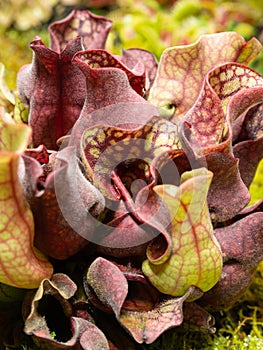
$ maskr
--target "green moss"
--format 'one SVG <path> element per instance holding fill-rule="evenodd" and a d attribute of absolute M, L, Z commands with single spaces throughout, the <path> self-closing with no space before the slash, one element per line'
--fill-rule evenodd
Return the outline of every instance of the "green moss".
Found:
<path fill-rule="evenodd" d="M 167 332 L 157 340 L 154 344 L 146 346 L 142 346 L 142 349 L 147 350 L 214 350 L 263 350 L 263 319 L 262 310 L 254 306 L 250 306 L 245 302 L 238 304 L 232 309 L 226 312 L 219 313 L 215 315 L 218 331 L 214 334 L 208 334 L 201 332 L 187 330 L 185 327 L 172 330 Z"/>

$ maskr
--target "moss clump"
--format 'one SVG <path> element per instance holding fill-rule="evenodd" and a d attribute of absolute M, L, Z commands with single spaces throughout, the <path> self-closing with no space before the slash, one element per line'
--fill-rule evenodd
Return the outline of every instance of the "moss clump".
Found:
<path fill-rule="evenodd" d="M 187 329 L 184 327 L 168 331 L 153 344 L 146 346 L 142 346 L 142 350 L 158 350 L 162 349 L 169 350 L 248 350 L 263 350 L 263 309 L 259 308 L 256 306 L 251 306 L 245 301 L 242 303 L 237 303 L 231 310 L 215 314 L 217 332 L 214 334 L 210 334 L 202 333 Z"/>

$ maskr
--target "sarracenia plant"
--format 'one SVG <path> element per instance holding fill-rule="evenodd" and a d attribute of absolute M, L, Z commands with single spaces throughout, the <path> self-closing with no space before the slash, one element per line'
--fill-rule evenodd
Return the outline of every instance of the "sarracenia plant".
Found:
<path fill-rule="evenodd" d="M 49 25 L 50 48 L 37 35 L 30 44 L 33 54 L 32 63 L 21 68 L 17 80 L 18 93 L 10 93 L 4 82 L 4 69 L 1 65 L 0 108 L 0 249 L 1 312 L 0 317 L 2 343 L 17 345 L 25 335 L 31 336 L 41 349 L 136 349 L 139 343 L 152 343 L 167 329 L 186 323 L 211 332 L 215 331 L 212 313 L 229 307 L 239 299 L 249 285 L 256 267 L 263 258 L 263 201 L 248 208 L 250 199 L 249 188 L 263 153 L 263 77 L 247 66 L 262 50 L 261 44 L 254 38 L 247 42 L 234 31 L 201 36 L 198 41 L 190 45 L 167 48 L 158 62 L 150 52 L 140 49 L 130 49 L 117 56 L 105 50 L 105 44 L 112 22 L 85 10 L 74 10 L 67 18 Z M 13 317 L 22 310 L 23 318 Z"/>

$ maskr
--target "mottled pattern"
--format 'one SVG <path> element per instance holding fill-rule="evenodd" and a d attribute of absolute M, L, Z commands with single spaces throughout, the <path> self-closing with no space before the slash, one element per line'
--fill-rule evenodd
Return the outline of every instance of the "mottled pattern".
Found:
<path fill-rule="evenodd" d="M 59 53 L 61 53 L 67 46 L 70 41 L 75 38 L 79 35 L 82 39 L 82 44 L 84 49 L 103 48 L 105 44 L 108 34 L 112 26 L 112 22 L 106 18 L 101 16 L 96 15 L 88 11 L 78 10 L 73 10 L 67 17 L 62 20 L 52 23 L 49 28 L 51 43 L 51 49 Z"/>
<path fill-rule="evenodd" d="M 34 223 L 31 211 L 24 195 L 24 191 L 18 176 L 18 168 L 21 156 L 29 140 L 31 134 L 30 130 L 26 125 L 20 124 L 15 124 L 11 121 L 1 118 L 0 123 L 0 183 L 1 187 L 0 200 L 0 249 L 1 253 L 0 262 L 0 281 L 7 284 L 20 288 L 36 288 L 43 278 L 50 277 L 53 271 L 52 265 L 47 261 L 45 257 L 33 248 L 34 230 Z"/>
<path fill-rule="evenodd" d="M 199 96 L 192 109 L 183 117 L 183 121 L 191 122 L 191 134 L 190 143 L 196 148 L 208 148 L 219 144 L 224 138 L 227 128 L 226 123 L 228 118 L 231 124 L 233 119 L 238 117 L 236 110 L 236 106 L 232 108 L 228 106 L 232 99 L 238 94 L 238 99 L 242 98 L 242 91 L 246 92 L 250 88 L 258 87 L 263 87 L 263 79 L 259 74 L 248 68 L 242 65 L 231 63 L 219 67 L 214 69 L 207 75 L 204 86 Z M 250 106 L 257 102 L 254 98 L 250 103 Z M 241 105 L 244 109 L 244 104 Z M 231 113 L 229 116 L 229 110 Z"/>
<path fill-rule="evenodd" d="M 154 106 L 147 102 L 136 93 L 136 100 L 132 102 L 128 100 L 129 95 L 124 94 L 123 96 L 119 94 L 115 96 L 113 90 L 109 95 L 116 103 L 112 104 L 107 104 L 107 100 L 96 102 L 101 108 L 94 110 L 94 103 L 92 106 L 88 103 L 88 99 L 79 118 L 75 124 L 70 135 L 69 145 L 74 145 L 77 149 L 79 154 L 80 143 L 79 142 L 85 130 L 95 126 L 100 125 L 115 127 L 126 129 L 132 129 L 139 128 L 147 124 L 152 117 L 158 114 L 157 110 Z M 91 107 L 92 111 L 90 114 L 90 108 Z M 137 97 L 139 97 L 139 101 L 137 101 Z M 129 86 L 129 92 L 131 89 Z"/>
<path fill-rule="evenodd" d="M 184 173 L 182 179 L 182 183 L 180 187 L 165 185 L 156 186 L 154 189 L 157 193 L 164 201 L 169 208 L 171 219 L 172 250 L 171 255 L 164 260 L 163 256 L 152 259 L 152 254 L 150 249 L 147 250 L 147 254 L 148 260 L 144 261 L 142 268 L 144 273 L 155 287 L 163 293 L 175 296 L 180 296 L 184 295 L 189 287 L 193 285 L 199 288 L 204 292 L 210 289 L 219 280 L 222 268 L 222 257 L 220 247 L 213 235 L 213 230 L 210 219 L 206 198 L 212 175 L 205 169 L 199 169 L 190 173 Z"/>
<path fill-rule="evenodd" d="M 178 46 L 166 49 L 163 53 L 159 64 L 156 78 L 150 92 L 148 100 L 155 105 L 166 110 L 163 113 L 170 118 L 173 122 L 178 123 L 179 119 L 192 107 L 202 87 L 205 76 L 210 69 L 217 65 L 229 62 L 239 62 L 247 64 L 254 59 L 261 50 L 261 45 L 257 40 L 253 39 L 247 43 L 244 40 L 239 34 L 227 32 L 210 35 L 203 35 L 198 41 L 193 44 L 185 46 Z"/>
<path fill-rule="evenodd" d="M 83 134 L 82 141 L 83 154 L 82 158 L 85 163 L 91 181 L 105 194 L 111 198 L 112 196 L 110 173 L 120 164 L 124 162 L 128 167 L 131 162 L 136 159 L 141 160 L 141 165 L 144 169 L 146 179 L 150 177 L 149 167 L 154 157 L 166 151 L 177 147 L 178 142 L 176 130 L 176 126 L 161 119 L 157 118 L 153 118 L 149 123 L 139 129 L 131 130 L 125 130 L 113 127 L 103 127 L 103 125 L 87 129 Z"/>
<path fill-rule="evenodd" d="M 158 64 L 157 60 L 152 53 L 149 52 L 145 50 L 133 48 L 134 49 L 123 50 L 122 55 L 120 58 L 122 62 L 130 68 L 136 67 L 135 66 L 139 63 L 137 62 L 141 62 L 144 64 L 146 72 L 146 82 L 145 87 L 147 92 L 151 87 L 154 81 L 156 75 Z"/>
<path fill-rule="evenodd" d="M 233 154 L 232 141 L 233 133 L 236 140 L 239 134 L 235 131 L 235 126 L 239 123 L 239 119 L 244 118 L 244 114 L 250 109 L 253 116 L 253 109 L 256 104 L 262 103 L 263 81 L 262 77 L 257 73 L 241 64 L 235 63 L 231 63 L 219 66 L 208 73 L 203 87 L 198 98 L 193 106 L 185 115 L 179 123 L 179 130 L 183 146 L 196 153 L 198 158 L 204 161 L 209 170 L 213 171 L 214 175 L 208 197 L 209 207 L 215 221 L 225 221 L 235 216 L 249 201 L 249 193 L 246 185 L 248 181 L 244 183 L 242 177 L 243 169 L 241 175 L 238 165 L 238 161 Z M 253 176 L 261 154 L 261 142 L 252 142 L 259 152 L 256 160 L 251 159 L 250 178 L 250 182 Z M 235 148 L 235 155 L 245 153 L 245 147 L 236 143 Z M 247 133 L 253 134 L 253 128 L 250 126 L 251 131 L 247 131 Z M 240 121 L 239 129 L 243 126 Z M 247 146 L 248 148 L 251 141 L 248 141 Z M 245 160 L 243 156 L 241 166 Z M 223 203 L 222 196 L 226 199 Z M 249 114 L 246 120 L 250 119 Z M 246 135 L 249 138 L 253 135 Z"/>
<path fill-rule="evenodd" d="M 88 49 L 90 50 L 80 52 L 75 55 L 75 59 L 81 60 L 87 64 L 92 68 L 114 68 L 123 70 L 126 74 L 128 79 L 131 86 L 138 94 L 143 95 L 145 91 L 145 71 L 143 63 L 140 60 L 136 67 L 133 67 L 130 69 L 122 63 L 119 59 L 112 55 L 106 50 L 92 50 Z"/>

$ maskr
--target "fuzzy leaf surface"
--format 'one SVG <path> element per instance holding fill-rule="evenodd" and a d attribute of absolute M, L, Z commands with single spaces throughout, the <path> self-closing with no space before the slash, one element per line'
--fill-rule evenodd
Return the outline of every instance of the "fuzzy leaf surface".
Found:
<path fill-rule="evenodd" d="M 83 43 L 89 48 L 103 48 L 108 33 L 111 27 L 111 22 L 102 17 L 94 15 L 87 11 L 73 10 L 67 18 L 52 24 L 49 29 L 51 40 L 51 48 L 46 47 L 41 38 L 36 36 L 30 45 L 33 51 L 33 59 L 31 64 L 23 66 L 19 71 L 17 80 L 18 90 L 23 103 L 30 107 L 29 122 L 33 129 L 33 145 L 37 147 L 39 144 L 43 144 L 50 149 L 57 149 L 57 139 L 68 133 L 78 118 L 86 97 L 85 78 L 76 65 L 72 64 L 72 59 L 75 53 L 83 49 Z M 45 91 L 49 91 L 48 95 Z"/>
<path fill-rule="evenodd" d="M 181 298 L 171 298 L 160 300 L 158 292 L 150 286 L 148 282 L 142 274 L 135 271 L 128 267 L 125 268 L 117 265 L 103 258 L 97 258 L 91 265 L 87 273 L 87 281 L 92 290 L 96 294 L 97 302 L 101 303 L 114 313 L 117 319 L 121 324 L 132 336 L 138 343 L 145 343 L 149 344 L 153 342 L 167 329 L 180 325 L 183 321 L 183 311 L 182 309 L 184 301 L 195 293 L 195 288 L 191 286 Z"/>
<path fill-rule="evenodd" d="M 155 306 L 152 310 L 145 312 L 132 311 L 123 309 L 120 315 L 120 321 L 125 328 L 129 331 L 135 340 L 139 343 L 143 343 L 150 344 L 154 342 L 161 334 L 170 328 L 178 326 L 183 322 L 183 304 L 186 299 L 191 296 L 193 292 L 193 288 L 191 286 L 182 297 L 178 298 L 170 298 L 161 302 Z"/>
<path fill-rule="evenodd" d="M 128 163 L 137 159 L 140 161 L 139 170 L 143 170 L 144 174 L 143 178 L 146 179 L 150 177 L 149 167 L 154 157 L 161 153 L 171 149 L 177 149 L 179 143 L 176 126 L 161 118 L 154 117 L 145 125 L 140 128 L 131 130 L 114 127 L 104 127 L 100 125 L 87 129 L 82 136 L 82 157 L 92 182 L 104 193 L 110 198 L 114 198 L 114 192 L 112 188 L 110 174 L 120 163 Z"/>
<path fill-rule="evenodd" d="M 95 220 L 89 213 L 91 206 L 97 215 L 104 207 L 104 199 L 97 189 L 86 179 L 82 173 L 73 147 L 68 147 L 55 154 L 51 157 L 49 163 L 42 167 L 35 160 L 30 157 L 25 158 L 27 177 L 32 180 L 32 175 L 33 169 L 36 173 L 36 179 L 40 176 L 45 180 L 42 184 L 43 190 L 39 192 L 34 190 L 34 180 L 30 186 L 30 190 L 28 194 L 28 199 L 34 215 L 35 223 L 35 243 L 38 248 L 46 254 L 57 259 L 65 259 L 73 255 L 82 249 L 88 242 L 88 238 L 92 235 L 95 225 Z M 44 169 L 44 177 L 41 169 Z"/>
<path fill-rule="evenodd" d="M 51 265 L 42 254 L 33 247 L 34 231 L 34 223 L 32 213 L 26 200 L 18 175 L 19 162 L 21 162 L 21 156 L 27 145 L 31 134 L 30 128 L 23 124 L 16 124 L 10 120 L 7 120 L 3 117 L 0 121 L 0 181 L 1 185 L 0 198 L 0 245 L 1 249 L 0 268 L 0 281 L 11 286 L 22 288 L 33 288 L 37 287 L 42 279 L 48 277 L 52 274 L 53 269 Z"/>
<path fill-rule="evenodd" d="M 110 68 L 116 69 L 120 69 L 126 73 L 128 79 L 131 86 L 139 95 L 143 95 L 143 93 L 145 86 L 145 79 L 146 81 L 144 65 L 140 61 L 136 66 L 131 69 L 119 60 L 116 56 L 114 56 L 105 50 L 92 50 L 88 49 L 90 50 L 80 52 L 75 55 L 75 60 L 77 56 L 77 58 L 83 62 L 87 64 L 92 68 L 104 69 L 109 72 Z"/>
<path fill-rule="evenodd" d="M 239 62 L 244 64 L 248 64 L 259 54 L 262 49 L 261 45 L 255 38 L 246 43 L 244 39 L 237 33 L 226 32 L 201 36 L 199 40 L 192 44 L 184 46 L 177 46 L 166 49 L 162 54 L 155 81 L 151 89 L 149 97 L 149 101 L 160 108 L 161 113 L 169 118 L 177 124 L 180 119 L 193 105 L 201 90 L 204 78 L 207 72 L 214 67 L 221 64 L 229 62 Z"/>
<path fill-rule="evenodd" d="M 171 220 L 172 250 L 170 257 L 163 262 L 161 255 L 158 259 L 154 254 L 154 244 L 149 245 L 147 252 L 148 259 L 143 262 L 142 269 L 144 273 L 155 287 L 163 293 L 175 296 L 182 296 L 192 284 L 204 292 L 212 288 L 219 280 L 222 269 L 222 257 L 221 250 L 217 241 L 213 235 L 213 230 L 206 200 L 207 194 L 212 178 L 212 173 L 203 168 L 191 171 L 187 172 L 182 175 L 181 186 L 167 185 L 161 185 L 154 187 L 155 192 L 161 197 L 168 207 L 170 212 Z"/>
<path fill-rule="evenodd" d="M 45 279 L 41 282 L 39 287 L 35 294 L 31 293 L 25 298 L 23 310 L 24 310 L 25 324 L 24 330 L 26 334 L 33 336 L 42 349 L 52 350 L 61 349 L 73 349 L 80 348 L 80 343 L 84 350 L 98 349 L 109 350 L 107 339 L 99 329 L 92 323 L 84 319 L 73 316 L 73 310 L 69 299 L 73 297 L 77 290 L 76 284 L 66 275 L 61 273 L 53 274 L 52 279 Z"/>
<path fill-rule="evenodd" d="M 235 154 L 241 156 L 243 177 L 246 181 L 245 177 L 253 177 L 258 160 L 251 154 L 251 166 L 244 175 L 243 166 L 245 160 L 242 154 L 242 150 L 239 146 L 237 139 L 237 135 L 241 132 L 245 132 L 245 127 L 241 125 L 245 115 L 253 117 L 255 125 L 260 118 L 258 115 L 253 116 L 255 106 L 262 103 L 263 80 L 259 74 L 242 64 L 236 63 L 228 63 L 217 67 L 209 72 L 206 76 L 202 91 L 193 106 L 179 122 L 179 127 L 182 143 L 184 147 L 194 153 L 201 159 L 205 159 L 208 169 L 212 171 L 214 175 L 208 197 L 209 208 L 212 209 L 215 221 L 225 221 L 235 216 L 249 201 L 250 196 L 246 185 L 243 181 L 239 166 L 239 160 L 234 156 L 232 144 L 236 142 L 235 148 L 240 149 Z M 251 137 L 255 139 L 253 131 L 261 128 L 250 126 L 248 130 L 250 134 L 247 145 L 249 150 Z M 253 143 L 257 148 L 259 152 L 258 159 L 261 153 L 261 141 L 256 139 Z M 222 196 L 226 199 L 222 202 Z M 254 150 L 251 146 L 251 152 Z M 243 148 L 244 153 L 247 151 Z"/>
<path fill-rule="evenodd" d="M 263 237 L 262 233 L 263 221 L 263 214 L 261 210 L 260 212 L 253 212 L 230 225 L 221 228 L 215 229 L 214 233 L 221 247 L 224 258 L 224 264 L 222 274 L 218 283 L 200 299 L 201 305 L 202 305 L 214 310 L 220 310 L 231 307 L 244 293 L 250 284 L 257 266 L 263 258 Z"/>

